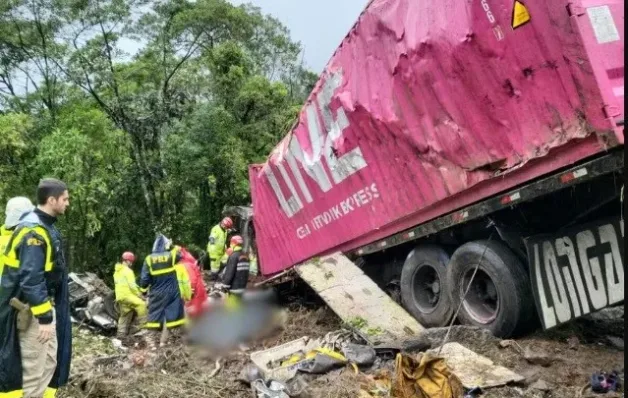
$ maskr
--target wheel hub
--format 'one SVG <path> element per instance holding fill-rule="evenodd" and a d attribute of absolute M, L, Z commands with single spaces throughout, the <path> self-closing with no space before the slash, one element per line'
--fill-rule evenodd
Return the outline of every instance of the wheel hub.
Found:
<path fill-rule="evenodd" d="M 473 268 L 463 275 L 463 282 L 460 287 L 460 295 L 464 298 L 463 305 L 468 314 L 477 322 L 481 324 L 488 324 L 495 320 L 499 312 L 500 306 L 498 293 L 495 284 L 487 273 L 479 268 L 473 280 L 470 280 L 474 272 Z M 468 286 L 469 288 L 465 298 L 464 295 Z"/>
<path fill-rule="evenodd" d="M 436 270 L 431 265 L 426 264 L 419 268 L 418 268 L 413 277 L 413 295 L 415 303 L 421 312 L 426 313 L 430 313 L 434 311 L 440 300 L 441 284 Z"/>

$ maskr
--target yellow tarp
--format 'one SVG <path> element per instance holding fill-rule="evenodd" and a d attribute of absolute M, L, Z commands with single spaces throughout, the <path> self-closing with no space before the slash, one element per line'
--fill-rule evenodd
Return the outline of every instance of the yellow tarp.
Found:
<path fill-rule="evenodd" d="M 407 355 L 397 354 L 395 368 L 395 374 L 393 384 L 393 396 L 401 398 L 460 398 L 464 392 L 462 384 L 458 378 L 451 372 L 443 358 L 435 357 L 428 354 L 423 354 L 416 359 Z"/>
<path fill-rule="evenodd" d="M 462 384 L 456 375 L 451 372 L 443 358 L 433 356 L 429 354 L 421 354 L 416 359 L 403 353 L 396 356 L 395 373 L 391 378 L 385 371 L 374 377 L 370 377 L 365 386 L 363 384 L 359 398 L 371 398 L 383 396 L 388 396 L 388 390 L 392 388 L 392 396 L 399 398 L 459 398 L 463 396 L 464 390 Z"/>

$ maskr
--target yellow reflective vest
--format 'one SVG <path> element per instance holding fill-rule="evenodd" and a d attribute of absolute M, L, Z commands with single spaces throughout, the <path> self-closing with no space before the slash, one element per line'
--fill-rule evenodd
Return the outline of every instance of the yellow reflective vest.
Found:
<path fill-rule="evenodd" d="M 220 263 L 221 267 L 222 267 L 226 266 L 229 256 L 227 253 L 227 251 L 226 250 L 222 257 L 220 261 Z M 236 246 L 233 245 L 230 245 L 231 250 L 232 249 Z"/>
<path fill-rule="evenodd" d="M 0 279 L 1 279 L 4 267 L 3 258 L 7 247 L 10 241 L 11 236 L 13 232 L 5 228 L 5 226 L 1 226 L 0 229 Z"/>
<path fill-rule="evenodd" d="M 114 280 L 116 301 L 120 302 L 125 301 L 125 299 L 132 296 L 141 297 L 141 293 L 136 281 L 135 275 L 132 269 L 124 264 L 119 263 L 115 265 Z"/>
<path fill-rule="evenodd" d="M 223 229 L 220 225 L 215 225 L 211 230 L 209 238 L 209 242 L 207 248 L 207 252 L 209 257 L 211 261 L 211 266 L 212 270 L 217 270 L 220 266 L 220 261 L 225 253 L 226 249 L 227 231 Z"/>
<path fill-rule="evenodd" d="M 192 289 L 188 273 L 186 268 L 184 264 L 179 263 L 174 266 L 175 269 L 179 286 L 179 290 L 184 301 L 189 301 L 192 297 Z"/>

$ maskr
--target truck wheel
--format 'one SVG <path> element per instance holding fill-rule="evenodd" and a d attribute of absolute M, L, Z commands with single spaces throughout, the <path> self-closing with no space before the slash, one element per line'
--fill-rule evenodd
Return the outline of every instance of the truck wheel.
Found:
<path fill-rule="evenodd" d="M 417 247 L 410 252 L 403 266 L 400 283 L 401 297 L 404 307 L 418 320 L 421 325 L 428 327 L 437 327 L 446 325 L 451 319 L 453 313 L 450 296 L 446 288 L 447 265 L 449 261 L 449 256 L 441 247 L 429 245 Z"/>
<path fill-rule="evenodd" d="M 510 336 L 534 314 L 534 303 L 530 288 L 530 283 L 528 275 L 520 260 L 504 244 L 494 241 L 477 241 L 468 243 L 458 248 L 452 256 L 448 269 L 447 281 L 451 291 L 453 308 L 458 308 L 478 263 L 479 267 L 466 296 L 457 318 L 462 324 L 482 327 L 488 329 L 496 336 L 504 338 Z"/>

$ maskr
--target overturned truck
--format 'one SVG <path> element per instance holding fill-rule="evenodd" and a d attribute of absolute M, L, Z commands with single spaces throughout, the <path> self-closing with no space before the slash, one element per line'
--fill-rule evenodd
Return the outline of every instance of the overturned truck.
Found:
<path fill-rule="evenodd" d="M 546 329 L 603 308 L 624 303 L 624 226 L 623 222 L 624 146 L 624 1 L 590 3 L 531 0 L 487 0 L 468 2 L 448 0 L 375 0 L 370 2 L 333 56 L 288 135 L 278 145 L 265 163 L 249 167 L 256 243 L 262 275 L 273 276 L 311 258 L 342 251 L 382 287 L 397 288 L 404 308 L 424 326 L 445 326 L 459 307 L 458 321 L 487 328 L 498 336 L 509 336 L 539 321 Z"/>

